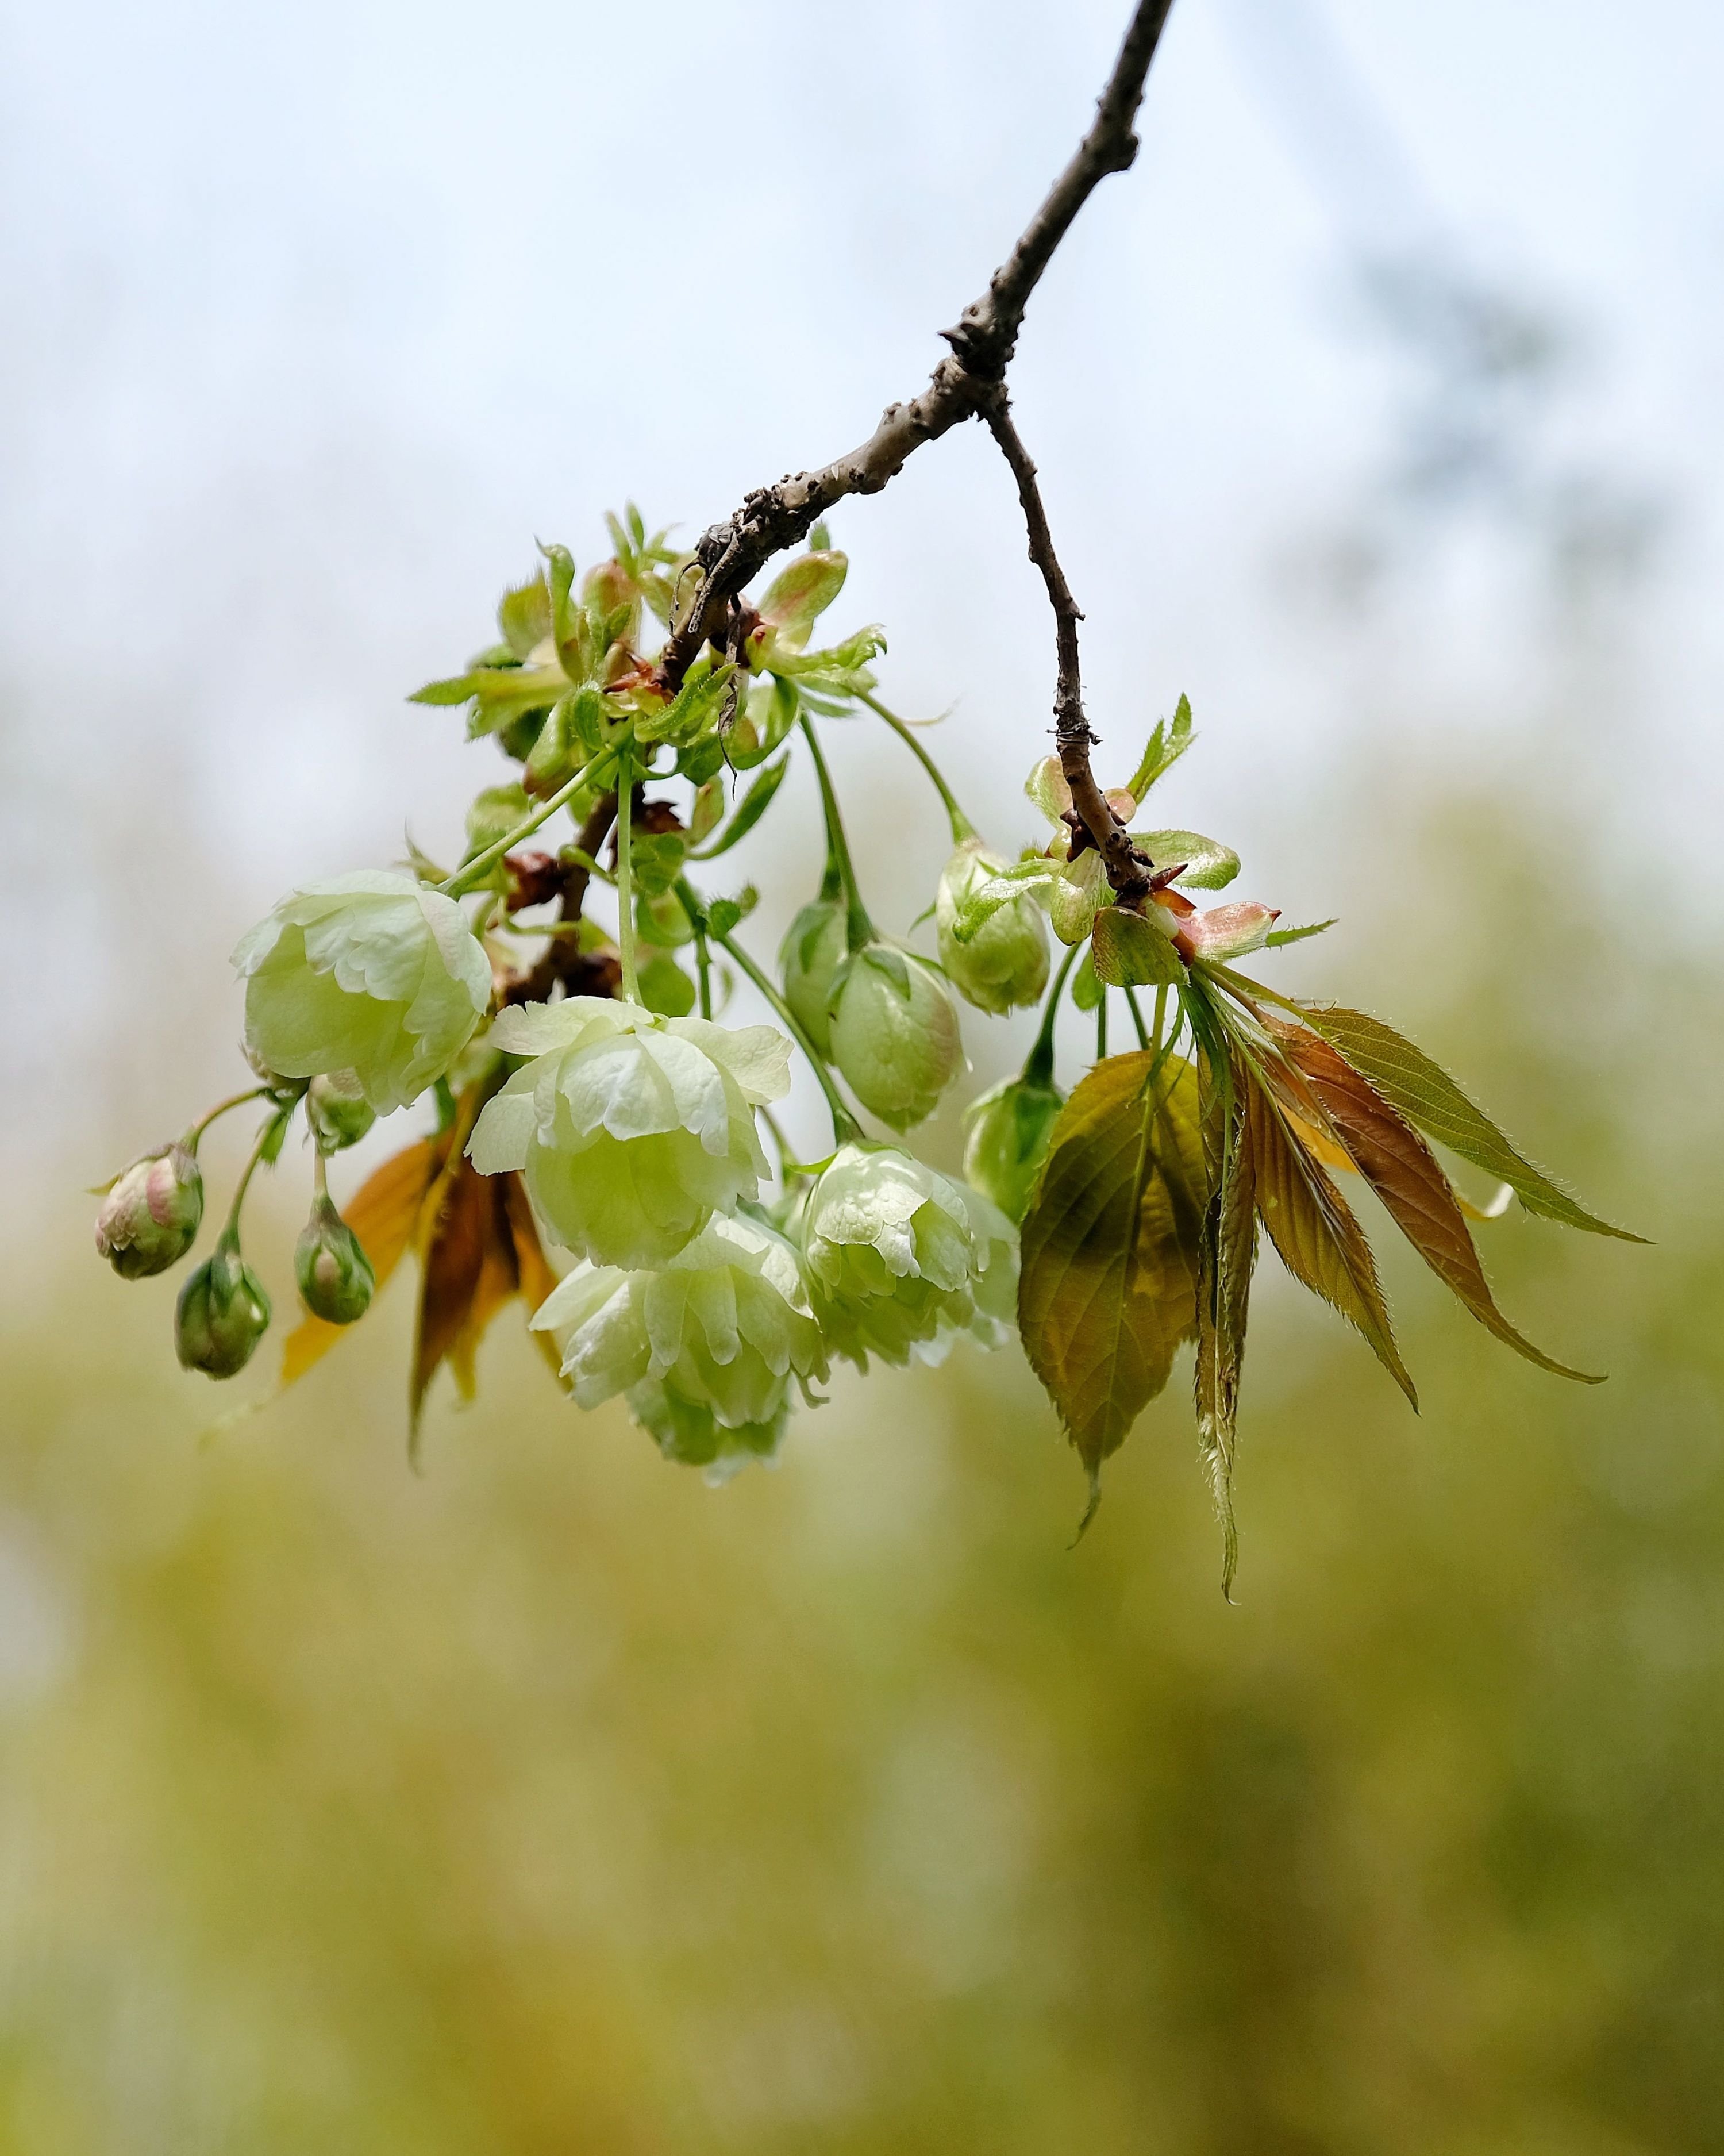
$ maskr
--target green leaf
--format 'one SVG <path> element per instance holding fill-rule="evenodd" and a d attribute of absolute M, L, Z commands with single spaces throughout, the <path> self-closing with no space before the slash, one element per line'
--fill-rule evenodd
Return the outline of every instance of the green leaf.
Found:
<path fill-rule="evenodd" d="M 688 835 L 690 841 L 697 844 L 716 829 L 724 814 L 724 790 L 721 783 L 715 778 L 702 782 L 698 785 L 690 814 Z"/>
<path fill-rule="evenodd" d="M 750 689 L 746 704 L 727 731 L 724 744 L 728 761 L 739 771 L 752 769 L 764 762 L 784 741 L 796 721 L 799 706 L 798 690 L 788 681 L 775 675 L 755 683 Z"/>
<path fill-rule="evenodd" d="M 680 746 L 695 741 L 717 722 L 721 709 L 728 698 L 731 680 L 736 670 L 732 663 L 726 662 L 699 674 L 692 669 L 675 698 L 659 711 L 648 714 L 636 721 L 636 737 L 644 743 L 666 740 Z"/>
<path fill-rule="evenodd" d="M 815 619 L 835 600 L 845 580 L 849 562 L 842 552 L 822 551 L 807 552 L 793 559 L 775 578 L 758 604 L 762 619 L 772 634 L 772 647 L 795 652 L 803 648 Z"/>
<path fill-rule="evenodd" d="M 528 581 L 507 591 L 498 608 L 498 625 L 504 639 L 517 657 L 524 661 L 552 632 L 553 624 L 552 598 L 541 575 L 536 574 Z"/>
<path fill-rule="evenodd" d="M 666 1016 L 682 1017 L 692 1010 L 696 1000 L 695 984 L 674 959 L 661 952 L 639 968 L 638 977 L 640 1000 L 646 1009 Z"/>
<path fill-rule="evenodd" d="M 1186 972 L 1169 934 L 1129 907 L 1113 906 L 1098 911 L 1090 937 L 1095 973 L 1102 982 L 1118 986 L 1180 985 Z"/>
<path fill-rule="evenodd" d="M 1152 1055 L 1142 1051 L 1102 1060 L 1079 1084 L 1055 1122 L 1048 1157 L 1023 1228 L 1018 1313 L 1024 1347 L 1095 1486 L 1101 1464 L 1123 1440 L 1142 1407 L 1164 1388 L 1178 1344 L 1195 1334 L 1198 1247 L 1206 1199 L 1196 1073 L 1183 1058 L 1166 1059 L 1151 1089 Z"/>
<path fill-rule="evenodd" d="M 636 932 L 642 940 L 659 948 L 676 947 L 692 941 L 695 928 L 675 891 L 655 895 L 640 891 L 635 900 Z"/>
<path fill-rule="evenodd" d="M 1453 1189 L 1424 1139 L 1333 1047 L 1311 1031 L 1271 1017 L 1265 1022 L 1307 1084 L 1342 1145 L 1415 1250 L 1468 1310 L 1496 1337 L 1545 1370 L 1587 1383 L 1603 1381 L 1553 1360 L 1532 1344 L 1503 1317 L 1495 1302 Z"/>
<path fill-rule="evenodd" d="M 464 703 L 478 694 L 481 672 L 475 671 L 456 677 L 429 682 L 411 694 L 408 701 L 428 706 L 451 706 Z"/>
<path fill-rule="evenodd" d="M 1143 757 L 1126 789 L 1140 805 L 1153 785 L 1171 769 L 1194 740 L 1189 699 L 1182 693 L 1170 730 L 1159 721 L 1152 733 Z"/>
<path fill-rule="evenodd" d="M 1238 875 L 1240 864 L 1236 853 L 1219 842 L 1190 831 L 1174 829 L 1131 832 L 1133 843 L 1151 859 L 1159 870 L 1184 863 L 1182 872 L 1172 880 L 1176 885 L 1208 889 L 1223 888 Z"/>
<path fill-rule="evenodd" d="M 634 833 L 631 850 L 631 869 L 637 889 L 652 897 L 670 891 L 682 871 L 687 841 L 680 832 L 645 833 Z"/>
<path fill-rule="evenodd" d="M 1501 1130 L 1468 1098 L 1449 1073 L 1386 1024 L 1367 1014 L 1335 1005 L 1300 1005 L 1305 1023 L 1327 1041 L 1398 1111 L 1428 1136 L 1513 1188 L 1526 1209 L 1572 1227 L 1639 1243 L 1647 1240 L 1593 1215 L 1518 1152 Z"/>
<path fill-rule="evenodd" d="M 1265 938 L 1265 947 L 1276 947 L 1296 942 L 1320 933 L 1337 923 L 1335 916 L 1317 923 L 1270 932 Z"/>
<path fill-rule="evenodd" d="M 1063 881 L 1064 864 L 1039 854 L 1004 868 L 972 891 L 954 918 L 953 934 L 959 943 L 968 943 L 994 914 L 1017 897 Z"/>
<path fill-rule="evenodd" d="M 1105 991 L 1093 962 L 1092 951 L 1085 950 L 1072 978 L 1070 991 L 1070 999 L 1073 1006 L 1080 1012 L 1094 1012 L 1101 1003 Z"/>
<path fill-rule="evenodd" d="M 703 860 L 716 858 L 731 848 L 757 824 L 770 806 L 788 772 L 790 759 L 788 755 L 759 773 L 719 835 L 707 848 L 690 856 Z"/>
<path fill-rule="evenodd" d="M 1399 1355 L 1370 1248 L 1356 1218 L 1328 1175 L 1299 1137 L 1297 1127 L 1253 1071 L 1246 1090 L 1246 1125 L 1259 1214 L 1288 1271 L 1357 1328 L 1416 1409 L 1416 1392 Z"/>
<path fill-rule="evenodd" d="M 1249 1289 L 1256 1255 L 1255 1158 L 1245 1126 L 1247 1073 L 1232 1060 L 1216 1065 L 1205 1055 L 1201 1065 L 1202 1125 L 1209 1196 L 1201 1242 L 1197 1302 L 1198 1340 L 1194 1390 L 1200 1448 L 1224 1540 L 1223 1593 L 1228 1594 L 1237 1563 L 1237 1537 L 1231 1498 L 1239 1383 L 1247 1329 Z"/>
<path fill-rule="evenodd" d="M 568 549 L 555 543 L 539 548 L 547 565 L 550 606 L 550 632 L 559 647 L 572 632 L 573 610 L 569 600 L 575 574 L 575 562 Z"/>
<path fill-rule="evenodd" d="M 715 937 L 727 936 L 752 911 L 758 902 L 759 894 L 753 884 L 749 884 L 735 897 L 721 897 L 711 901 L 706 912 L 708 932 Z"/>

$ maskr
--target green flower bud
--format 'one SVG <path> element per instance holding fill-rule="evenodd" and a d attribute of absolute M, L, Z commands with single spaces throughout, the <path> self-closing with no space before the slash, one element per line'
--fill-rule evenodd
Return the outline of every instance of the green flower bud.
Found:
<path fill-rule="evenodd" d="M 363 1249 L 326 1193 L 319 1193 L 295 1247 L 295 1274 L 302 1301 L 313 1315 L 331 1324 L 346 1325 L 362 1317 L 369 1306 L 375 1288 L 375 1272 Z"/>
<path fill-rule="evenodd" d="M 988 1197 L 1014 1224 L 1022 1222 L 1064 1100 L 1053 1086 L 1021 1078 L 1004 1081 L 978 1097 L 966 1111 L 967 1140 L 963 1168 L 968 1183 Z"/>
<path fill-rule="evenodd" d="M 973 1006 L 997 1015 L 1039 1001 L 1049 973 L 1048 945 L 1042 917 L 1031 895 L 1018 896 L 993 912 L 967 942 L 959 942 L 953 929 L 961 909 L 980 887 L 1009 864 L 972 838 L 959 846 L 946 865 L 937 888 L 935 910 L 940 956 L 949 981 Z"/>
<path fill-rule="evenodd" d="M 369 1105 L 380 1114 L 407 1104 L 447 1070 L 489 1007 L 492 988 L 490 963 L 456 902 L 402 871 L 361 871 L 303 886 L 290 895 L 237 947 L 233 963 L 245 978 L 247 1049 L 259 1063 L 290 1079 L 352 1070 Z"/>
<path fill-rule="evenodd" d="M 320 1151 L 326 1155 L 345 1149 L 364 1137 L 376 1122 L 376 1112 L 365 1098 L 357 1073 L 350 1070 L 320 1075 L 312 1080 L 306 1093 L 306 1114 Z"/>
<path fill-rule="evenodd" d="M 109 1185 L 95 1223 L 95 1247 L 124 1279 L 137 1279 L 161 1273 L 177 1261 L 194 1242 L 203 1211 L 203 1184 L 197 1159 L 182 1142 L 176 1141 L 136 1161 Z"/>
<path fill-rule="evenodd" d="M 269 1298 L 255 1275 L 242 1258 L 237 1238 L 230 1231 L 223 1235 L 213 1255 L 187 1278 L 176 1307 L 176 1349 L 182 1366 L 218 1379 L 233 1377 L 247 1363 L 268 1327 L 271 1314 Z"/>
<path fill-rule="evenodd" d="M 800 1233 L 816 1315 L 829 1348 L 865 1369 L 870 1353 L 900 1366 L 911 1358 L 937 1363 L 960 1332 L 992 1348 L 1011 1336 L 1018 1264 L 1013 1225 L 988 1199 L 895 1148 L 856 1142 L 841 1147 L 802 1204 Z"/>
<path fill-rule="evenodd" d="M 896 1130 L 904 1130 L 926 1118 L 957 1074 L 963 1059 L 957 1018 L 950 994 L 939 974 L 924 961 L 876 941 L 852 954 L 838 970 L 829 1002 L 831 1057 L 860 1103 Z"/>
<path fill-rule="evenodd" d="M 661 1423 L 682 1433 L 677 1442 L 694 1445 L 707 1422 L 727 1431 L 762 1432 L 778 1423 L 793 1384 L 827 1373 L 827 1363 L 798 1255 L 791 1242 L 762 1221 L 737 1215 L 716 1217 L 687 1247 L 660 1270 L 625 1270 L 582 1264 L 565 1276 L 531 1320 L 534 1329 L 552 1332 L 562 1350 L 562 1370 L 577 1404 L 586 1409 L 647 1384 L 659 1388 L 664 1401 L 657 1419 L 643 1417 L 665 1445 Z"/>
<path fill-rule="evenodd" d="M 832 1054 L 829 1006 L 836 973 L 848 955 L 847 910 L 841 898 L 823 898 L 806 904 L 795 916 L 780 948 L 779 964 L 786 1001 L 819 1054 L 829 1060 Z"/>
<path fill-rule="evenodd" d="M 522 1170 L 533 1202 L 553 1238 L 598 1265 L 638 1269 L 669 1264 L 712 1218 L 755 1196 L 768 1168 L 755 1127 L 754 1110 L 788 1091 L 790 1042 L 770 1026 L 728 1029 L 694 1017 L 665 1019 L 629 1002 L 575 996 L 556 1004 L 517 1006 L 502 1012 L 487 1038 L 491 1047 L 532 1060 L 514 1072 L 480 1114 L 467 1151 L 480 1173 Z"/>

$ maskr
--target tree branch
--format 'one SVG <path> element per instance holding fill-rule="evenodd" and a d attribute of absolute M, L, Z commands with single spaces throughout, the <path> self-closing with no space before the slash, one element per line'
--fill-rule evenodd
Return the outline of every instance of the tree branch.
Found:
<path fill-rule="evenodd" d="M 1058 245 L 1101 178 L 1129 167 L 1139 147 L 1133 127 L 1147 74 L 1172 0 L 1139 0 L 1089 133 L 983 295 L 966 308 L 957 326 L 942 332 L 953 349 L 936 367 L 926 389 L 908 403 L 891 404 L 867 441 L 834 462 L 752 492 L 730 518 L 707 529 L 695 552 L 703 579 L 687 617 L 674 629 L 658 663 L 662 677 L 673 690 L 710 638 L 720 637 L 732 599 L 774 554 L 799 542 L 828 510 L 847 495 L 879 492 L 897 475 L 915 449 L 976 413 L 1011 360 L 1029 298 Z"/>
<path fill-rule="evenodd" d="M 1027 530 L 1029 557 L 1043 577 L 1055 618 L 1058 670 L 1054 707 L 1056 741 L 1063 773 L 1073 798 L 1071 855 L 1075 858 L 1092 843 L 1101 853 L 1109 881 L 1121 901 L 1140 901 L 1151 894 L 1153 864 L 1137 850 L 1095 778 L 1089 752 L 1095 740 L 1083 710 L 1077 624 L 1082 619 L 1056 554 L 1037 481 L 1036 470 L 1012 420 L 1004 385 L 995 384 L 980 406 L 983 413 L 1016 480 Z"/>

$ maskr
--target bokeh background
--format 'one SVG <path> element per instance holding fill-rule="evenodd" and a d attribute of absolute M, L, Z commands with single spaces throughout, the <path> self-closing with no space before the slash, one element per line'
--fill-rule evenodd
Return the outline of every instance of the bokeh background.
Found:
<path fill-rule="evenodd" d="M 389 860 L 406 822 L 434 855 L 498 767 L 403 696 L 488 639 L 490 608 L 540 536 L 599 552 L 602 511 L 631 497 L 693 532 L 753 483 L 838 453 L 921 379 L 1084 124 L 1124 8 L 1092 0 L 667 0 L 647 10 L 204 0 L 0 10 L 0 2147 L 23 2156 L 1679 2156 L 1724 2147 L 1724 1156 L 1718 506 L 1724 476 L 1724 18 L 1706 0 L 1178 0 L 1129 177 L 1107 183 L 1037 297 L 1016 371 L 1019 414 L 1087 613 L 1092 710 L 1115 777 L 1189 693 L 1205 738 L 1168 784 L 1166 815 L 1234 840 L 1241 886 L 1301 920 L 1341 916 L 1275 976 L 1391 1015 L 1474 1084 L 1511 1131 L 1656 1246 L 1634 1250 L 1511 1218 L 1483 1232 L 1508 1309 L 1552 1350 L 1606 1369 L 1583 1392 L 1497 1349 L 1414 1265 L 1388 1255 L 1424 1415 L 1413 1418 L 1359 1343 L 1265 1261 L 1242 1418 L 1238 1607 L 1217 1594 L 1218 1551 L 1178 1377 L 1113 1466 L 1094 1529 L 1068 1550 L 1082 1483 L 1017 1355 L 840 1383 L 782 1463 L 717 1491 L 664 1463 L 618 1414 L 576 1417 L 548 1384 L 513 1312 L 486 1343 L 478 1403 L 438 1395 L 423 1473 L 405 1453 L 406 1292 L 280 1404 L 211 1433 L 231 1398 L 267 1402 L 269 1353 L 229 1393 L 172 1363 L 170 1280 L 126 1287 L 90 1252 L 85 1187 L 229 1088 L 237 934 L 295 876 Z M 891 634 L 884 681 L 898 709 L 927 716 L 970 808 L 1001 844 L 1032 833 L 1020 777 L 1043 751 L 1052 649 L 1004 474 L 977 434 L 925 451 L 876 501 L 845 506 L 842 623 L 880 619 Z M 868 875 L 900 931 L 926 902 L 942 826 L 900 748 L 831 728 Z M 748 933 L 767 952 L 817 867 L 804 773 L 744 863 L 770 895 Z M 249 1245 L 284 1308 L 304 1164 L 290 1151 Z M 970 1026 L 976 1087 L 1008 1069 L 1024 1026 Z"/>

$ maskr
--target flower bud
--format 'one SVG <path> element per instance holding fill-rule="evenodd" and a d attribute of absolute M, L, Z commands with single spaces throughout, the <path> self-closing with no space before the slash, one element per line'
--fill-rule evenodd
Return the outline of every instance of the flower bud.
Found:
<path fill-rule="evenodd" d="M 1009 864 L 972 838 L 957 847 L 940 878 L 935 906 L 939 952 L 948 978 L 967 1000 L 980 1009 L 998 1014 L 1037 1002 L 1045 987 L 1049 971 L 1048 944 L 1041 916 L 1029 894 L 1015 897 L 993 912 L 967 943 L 959 942 L 954 931 L 958 916 L 973 893 Z"/>
<path fill-rule="evenodd" d="M 841 898 L 822 899 L 806 904 L 795 916 L 780 948 L 779 964 L 786 1001 L 821 1055 L 829 1060 L 832 1053 L 829 1006 L 836 973 L 848 954 L 846 906 Z"/>
<path fill-rule="evenodd" d="M 829 1007 L 832 1059 L 861 1104 L 896 1130 L 904 1130 L 926 1118 L 958 1071 L 962 1055 L 957 1013 L 940 975 L 925 962 L 877 941 L 848 957 L 835 978 Z"/>
<path fill-rule="evenodd" d="M 344 1325 L 357 1321 L 368 1309 L 376 1285 L 373 1267 L 359 1242 L 326 1193 L 315 1198 L 310 1214 L 295 1247 L 295 1274 L 302 1301 L 313 1315 L 331 1324 Z"/>
<path fill-rule="evenodd" d="M 219 1380 L 233 1375 L 247 1363 L 269 1324 L 270 1300 L 256 1276 L 242 1258 L 236 1236 L 224 1232 L 213 1254 L 189 1276 L 180 1293 L 176 1311 L 176 1349 L 181 1365 Z"/>
<path fill-rule="evenodd" d="M 159 1274 L 179 1260 L 195 1240 L 203 1209 L 203 1184 L 196 1158 L 183 1143 L 177 1141 L 134 1163 L 109 1185 L 95 1224 L 95 1246 L 123 1278 L 136 1279 Z"/>
<path fill-rule="evenodd" d="M 1059 1091 L 1049 1084 L 1024 1077 L 1004 1081 L 978 1097 L 967 1110 L 964 1174 L 970 1185 L 988 1197 L 1013 1223 L 1022 1223 L 1064 1101 Z"/>
<path fill-rule="evenodd" d="M 346 1070 L 318 1075 L 311 1081 L 306 1094 L 306 1114 L 320 1152 L 326 1155 L 345 1149 L 366 1136 L 376 1121 L 375 1111 L 365 1098 L 356 1071 Z"/>

